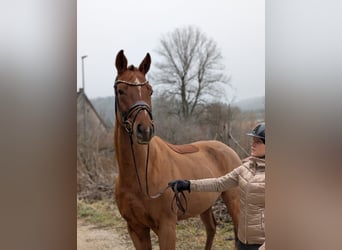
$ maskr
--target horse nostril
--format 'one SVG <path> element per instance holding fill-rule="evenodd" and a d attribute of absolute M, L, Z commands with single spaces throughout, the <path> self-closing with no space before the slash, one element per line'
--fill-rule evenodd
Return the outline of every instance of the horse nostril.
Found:
<path fill-rule="evenodd" d="M 137 133 L 137 136 L 141 138 L 149 137 L 149 130 L 144 128 L 145 127 L 141 124 L 138 124 L 136 129 Z"/>
<path fill-rule="evenodd" d="M 142 125 L 140 124 L 138 124 L 137 127 L 137 132 L 141 134 L 143 133 Z"/>

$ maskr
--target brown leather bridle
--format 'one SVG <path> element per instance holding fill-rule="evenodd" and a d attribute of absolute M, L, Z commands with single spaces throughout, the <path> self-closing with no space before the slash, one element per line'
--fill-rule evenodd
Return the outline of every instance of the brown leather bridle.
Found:
<path fill-rule="evenodd" d="M 140 192 L 144 194 L 149 198 L 157 198 L 163 194 L 169 187 L 169 185 L 156 194 L 151 196 L 149 193 L 148 182 L 147 173 L 148 175 L 149 147 L 149 143 L 147 146 L 147 154 L 145 166 L 145 174 L 146 190 L 146 194 L 142 190 L 142 186 L 140 176 L 138 172 L 133 145 L 133 127 L 137 116 L 142 110 L 146 110 L 150 117 L 152 122 L 152 127 L 154 130 L 153 122 L 152 109 L 147 103 L 143 101 L 139 101 L 134 104 L 129 108 L 127 112 L 121 110 L 117 95 L 117 84 L 125 84 L 131 86 L 142 86 L 148 83 L 148 81 L 141 83 L 137 83 L 129 82 L 121 80 L 116 80 L 114 85 L 115 93 L 115 108 L 116 120 L 117 118 L 117 112 L 119 111 L 121 115 L 121 120 L 124 124 L 121 124 L 125 129 L 129 136 L 133 161 L 138 182 Z M 133 119 L 130 120 L 131 116 Z"/>
<path fill-rule="evenodd" d="M 149 82 L 147 81 L 146 81 L 142 83 L 134 83 L 121 80 L 116 80 L 114 85 L 115 93 L 115 106 L 116 118 L 117 116 L 117 110 L 119 110 L 121 117 L 122 124 L 130 135 L 130 137 L 132 136 L 133 132 L 133 126 L 135 122 L 135 120 L 140 111 L 146 110 L 149 115 L 151 119 L 153 132 L 154 132 L 154 125 L 153 121 L 152 110 L 150 106 L 145 102 L 141 101 L 139 101 L 132 105 L 126 112 L 121 110 L 119 102 L 117 96 L 117 85 L 121 83 L 122 84 L 124 84 L 132 86 L 142 86 Z M 132 121 L 129 117 L 133 117 Z"/>
<path fill-rule="evenodd" d="M 129 136 L 133 161 L 138 182 L 140 192 L 149 198 L 154 199 L 160 197 L 168 188 L 172 188 L 172 186 L 168 185 L 156 194 L 152 195 L 149 194 L 148 181 L 149 144 L 149 142 L 147 146 L 147 153 L 145 165 L 145 174 L 146 190 L 146 194 L 142 190 L 142 186 L 140 176 L 137 167 L 133 145 L 133 127 L 137 116 L 142 110 L 146 110 L 149 115 L 151 119 L 153 132 L 154 130 L 154 126 L 153 122 L 152 109 L 147 103 L 143 101 L 139 101 L 132 105 L 126 112 L 121 110 L 119 101 L 117 96 L 117 84 L 125 84 L 131 86 L 142 86 L 148 83 L 148 81 L 141 83 L 135 83 L 116 79 L 114 86 L 115 92 L 115 111 L 116 119 L 118 119 L 117 114 L 118 110 L 120 112 L 122 124 Z M 187 207 L 187 201 L 183 191 L 178 192 L 176 185 L 173 191 L 174 191 L 174 195 L 173 199 L 171 203 L 171 208 L 174 212 L 173 203 L 175 201 L 177 206 L 184 215 Z M 182 196 L 185 203 L 185 208 L 181 202 L 180 196 Z M 134 119 L 130 120 L 131 116 Z"/>

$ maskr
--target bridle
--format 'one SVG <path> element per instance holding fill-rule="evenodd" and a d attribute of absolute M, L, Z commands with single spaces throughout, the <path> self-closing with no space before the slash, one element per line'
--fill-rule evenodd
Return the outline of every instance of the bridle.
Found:
<path fill-rule="evenodd" d="M 140 101 L 137 102 L 130 107 L 127 112 L 122 111 L 117 97 L 117 85 L 121 83 L 122 84 L 124 84 L 132 86 L 142 86 L 148 83 L 148 81 L 146 81 L 142 83 L 134 83 L 121 80 L 116 80 L 114 85 L 115 93 L 115 112 L 120 111 L 121 117 L 121 121 L 123 121 L 123 125 L 126 130 L 129 134 L 131 139 L 133 132 L 133 126 L 135 122 L 135 120 L 137 116 L 141 111 L 146 110 L 150 117 L 152 122 L 152 128 L 154 129 L 152 112 L 151 108 L 146 102 Z M 133 116 L 133 120 L 128 119 L 132 116 Z M 116 116 L 117 118 L 117 114 L 116 112 Z"/>
<path fill-rule="evenodd" d="M 129 108 L 127 112 L 121 110 L 119 101 L 117 96 L 117 84 L 125 84 L 131 86 L 142 86 L 148 83 L 148 81 L 141 83 L 135 83 L 116 79 L 114 86 L 115 92 L 115 108 L 116 120 L 117 118 L 117 111 L 119 111 L 121 116 L 122 125 L 125 129 L 129 136 L 132 155 L 140 192 L 146 195 L 147 197 L 152 199 L 157 198 L 163 194 L 169 187 L 169 185 L 156 194 L 151 196 L 149 193 L 148 182 L 147 173 L 148 175 L 149 149 L 149 142 L 147 148 L 147 155 L 145 165 L 145 174 L 146 190 L 146 194 L 142 190 L 142 186 L 140 176 L 137 167 L 135 153 L 133 147 L 133 130 L 134 124 L 139 113 L 144 110 L 148 113 L 151 119 L 152 123 L 152 127 L 154 131 L 154 129 L 152 112 L 151 108 L 147 103 L 143 101 L 139 101 L 134 104 Z M 130 120 L 131 116 L 133 119 Z"/>
<path fill-rule="evenodd" d="M 122 80 L 116 79 L 114 84 L 115 98 L 115 111 L 116 119 L 118 119 L 117 114 L 118 110 L 120 112 L 122 124 L 117 120 L 125 129 L 129 136 L 132 155 L 140 192 L 149 198 L 154 199 L 160 197 L 168 188 L 172 188 L 172 186 L 168 185 L 156 194 L 152 195 L 149 194 L 148 181 L 148 175 L 149 149 L 150 144 L 148 142 L 147 149 L 147 153 L 145 165 L 145 172 L 146 194 L 142 190 L 142 186 L 140 176 L 137 167 L 135 153 L 133 147 L 133 129 L 135 121 L 139 113 L 144 110 L 148 113 L 151 119 L 152 123 L 152 128 L 154 132 L 154 128 L 152 112 L 151 108 L 145 101 L 139 101 L 134 104 L 125 112 L 121 110 L 119 101 L 117 96 L 117 84 L 125 84 L 131 86 L 142 86 L 148 83 L 147 81 L 140 83 L 130 82 Z M 184 214 L 186 210 L 187 205 L 186 203 L 185 209 L 181 202 L 180 197 L 181 195 L 187 203 L 185 196 L 183 192 L 178 192 L 176 185 L 173 190 L 174 192 L 174 196 L 171 205 L 172 210 L 174 211 L 173 206 L 173 202 L 175 201 L 177 206 L 182 212 Z M 134 119 L 130 120 L 131 116 Z"/>

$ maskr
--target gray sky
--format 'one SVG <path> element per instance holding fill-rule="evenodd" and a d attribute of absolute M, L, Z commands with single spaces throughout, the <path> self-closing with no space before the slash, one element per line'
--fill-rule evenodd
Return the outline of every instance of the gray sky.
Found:
<path fill-rule="evenodd" d="M 90 98 L 113 96 L 113 84 L 116 73 L 114 66 L 115 56 L 120 49 L 124 49 L 129 64 L 139 65 L 148 51 L 152 56 L 151 72 L 154 68 L 152 63 L 159 60 L 156 50 L 159 46 L 161 37 L 177 28 L 193 25 L 197 27 L 210 38 L 217 42 L 223 56 L 223 62 L 227 71 L 232 75 L 231 82 L 235 90 L 227 88 L 226 92 L 230 100 L 234 95 L 236 101 L 252 97 L 265 95 L 265 0 L 172 0 L 167 1 L 159 0 L 132 0 L 128 1 L 108 0 L 78 0 L 77 5 L 77 88 L 82 87 L 82 78 L 81 55 L 89 55 L 84 61 L 85 67 L 85 91 Z"/>

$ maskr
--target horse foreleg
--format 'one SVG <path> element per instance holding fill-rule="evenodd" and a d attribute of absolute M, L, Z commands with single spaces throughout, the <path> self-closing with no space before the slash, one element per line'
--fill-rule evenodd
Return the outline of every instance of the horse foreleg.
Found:
<path fill-rule="evenodd" d="M 212 246 L 214 238 L 216 231 L 216 221 L 212 211 L 212 210 L 211 206 L 210 208 L 201 214 L 200 213 L 200 217 L 205 226 L 207 235 L 206 245 L 205 246 L 205 250 L 210 250 Z"/>
<path fill-rule="evenodd" d="M 136 225 L 132 226 L 133 225 L 128 224 L 128 231 L 133 242 L 135 249 L 140 250 L 150 250 L 152 249 L 150 233 L 150 229 L 146 227 L 137 227 Z"/>
<path fill-rule="evenodd" d="M 159 240 L 159 244 L 160 250 L 175 250 L 176 248 L 176 221 L 164 222 L 164 221 L 160 223 L 160 226 L 157 233 L 158 235 Z"/>
<path fill-rule="evenodd" d="M 237 242 L 238 238 L 237 236 L 238 226 L 238 222 L 240 210 L 240 206 L 239 199 L 240 195 L 238 190 L 234 188 L 234 189 L 227 191 L 222 193 L 221 197 L 224 202 L 231 217 L 234 225 L 235 247 L 236 249 L 237 247 Z"/>

